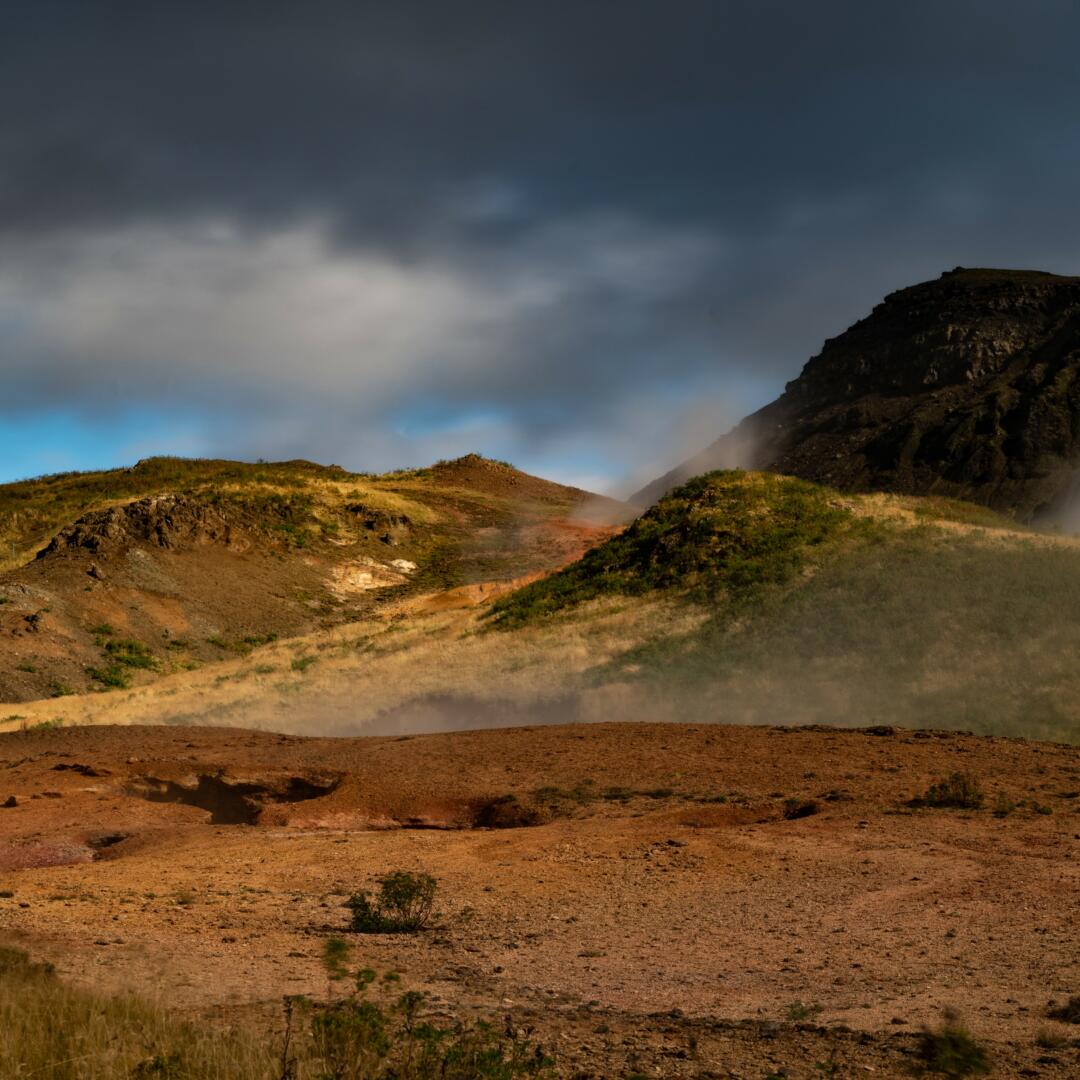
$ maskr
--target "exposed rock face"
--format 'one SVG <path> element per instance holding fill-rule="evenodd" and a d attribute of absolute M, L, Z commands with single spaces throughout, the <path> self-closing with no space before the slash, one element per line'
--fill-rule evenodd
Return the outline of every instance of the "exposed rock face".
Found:
<path fill-rule="evenodd" d="M 364 528 L 375 533 L 382 542 L 391 545 L 395 545 L 407 539 L 411 531 L 411 521 L 407 515 L 393 513 L 361 503 L 354 503 L 346 507 L 349 513 L 357 516 Z"/>
<path fill-rule="evenodd" d="M 837 338 L 830 339 L 777 400 L 751 416 L 702 453 L 639 492 L 634 501 L 648 504 L 685 478 L 715 468 L 737 465 L 783 472 L 845 489 L 945 495 L 967 499 L 1030 519 L 1069 521 L 1080 454 L 1080 279 L 1035 272 L 956 269 L 937 280 L 892 293 L 866 317 Z"/>
<path fill-rule="evenodd" d="M 142 499 L 125 505 L 88 513 L 57 534 L 43 550 L 38 553 L 38 558 L 73 550 L 103 555 L 134 542 L 150 543 L 162 548 L 174 548 L 186 543 L 233 542 L 233 528 L 219 509 L 202 501 L 184 496 L 166 495 Z"/>

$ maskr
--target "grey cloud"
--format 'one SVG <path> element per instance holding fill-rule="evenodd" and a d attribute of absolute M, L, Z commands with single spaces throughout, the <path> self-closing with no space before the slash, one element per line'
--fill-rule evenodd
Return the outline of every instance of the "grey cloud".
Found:
<path fill-rule="evenodd" d="M 642 401 L 665 413 L 676 440 L 688 400 L 707 395 L 719 414 L 762 403 L 817 348 L 888 291 L 960 263 L 1022 264 L 1067 272 L 1077 267 L 1071 224 L 1080 163 L 1080 71 L 1073 58 L 1080 14 L 1068 1 L 936 0 L 889 6 L 850 0 L 811 5 L 790 0 L 595 0 L 591 2 L 202 3 L 34 2 L 9 17 L 0 53 L 0 356 L 9 384 L 0 412 L 59 404 L 98 407 L 123 398 L 247 415 L 258 443 L 257 416 L 273 416 L 289 450 L 334 457 L 328 434 L 372 457 L 409 452 L 394 419 L 435 399 L 448 409 L 488 408 L 506 419 L 501 443 L 551 453 L 562 444 L 632 474 L 664 456 L 660 422 L 642 420 Z M 626 439 L 619 424 L 649 435 Z"/>

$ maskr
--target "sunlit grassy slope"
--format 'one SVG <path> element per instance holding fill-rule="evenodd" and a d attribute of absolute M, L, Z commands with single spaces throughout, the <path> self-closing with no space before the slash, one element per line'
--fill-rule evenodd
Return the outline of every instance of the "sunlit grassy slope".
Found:
<path fill-rule="evenodd" d="M 284 526 L 283 538 L 304 544 L 337 537 L 349 520 L 348 507 L 358 502 L 373 509 L 406 516 L 416 525 L 437 527 L 431 541 L 459 539 L 456 522 L 472 528 L 496 525 L 510 513 L 519 513 L 531 503 L 553 509 L 571 509 L 585 493 L 531 477 L 505 464 L 470 455 L 430 467 L 379 474 L 355 473 L 302 460 L 273 463 L 157 457 L 142 460 L 133 467 L 95 472 L 71 472 L 0 485 L 0 569 L 22 565 L 42 548 L 57 531 L 90 511 L 162 494 L 184 495 L 257 513 L 260 508 L 272 509 L 279 533 Z"/>
<path fill-rule="evenodd" d="M 90 691 L 110 692 L 217 661 L 265 642 L 362 620 L 374 610 L 413 597 L 484 584 L 488 589 L 565 564 L 632 514 L 631 507 L 523 473 L 505 463 L 468 455 L 425 468 L 371 476 L 305 462 L 260 463 L 152 458 L 129 469 L 62 475 L 0 486 L 0 548 L 9 569 L 0 569 L 0 700 L 17 703 Z"/>
<path fill-rule="evenodd" d="M 129 722 L 216 723 L 338 734 L 578 719 L 644 719 L 762 723 L 897 724 L 1080 741 L 1080 540 L 1024 530 L 983 510 L 943 500 L 839 493 L 783 477 L 723 472 L 696 479 L 576 564 L 492 603 L 473 608 L 392 607 L 363 623 L 273 643 L 200 671 L 179 673 L 135 691 L 20 705 L 11 724 Z"/>
<path fill-rule="evenodd" d="M 694 479 L 655 506 L 625 533 L 588 553 L 578 564 L 494 602 L 490 620 L 504 629 L 574 619 L 583 604 L 600 596 L 667 596 L 700 610 L 703 619 L 689 631 L 659 631 L 588 672 L 593 685 L 628 679 L 686 713 L 760 722 L 896 723 L 1068 739 L 1080 738 L 1080 681 L 1074 661 L 1080 647 L 1080 546 L 1070 538 L 1029 533 L 979 508 L 942 500 L 843 495 L 790 478 L 758 474 L 716 473 Z"/>

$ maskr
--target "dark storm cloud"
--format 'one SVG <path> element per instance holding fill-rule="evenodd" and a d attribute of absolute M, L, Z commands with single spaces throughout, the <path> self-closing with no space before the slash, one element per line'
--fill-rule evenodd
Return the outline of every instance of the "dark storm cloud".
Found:
<path fill-rule="evenodd" d="M 619 425 L 641 426 L 648 401 L 677 426 L 681 401 L 709 393 L 736 410 L 777 389 L 819 345 L 887 291 L 959 263 L 1027 264 L 1067 272 L 1078 266 L 1073 207 L 1080 165 L 1080 66 L 1074 63 L 1080 19 L 1074 2 L 953 0 L 907 4 L 609 0 L 566 3 L 56 3 L 39 0 L 8 16 L 0 60 L 0 354 L 11 380 L 8 409 L 121 400 L 291 416 L 292 448 L 326 450 L 327 431 L 342 432 L 342 449 L 378 458 L 377 439 L 351 444 L 345 434 L 359 424 L 389 440 L 391 421 L 438 399 L 446 408 L 495 410 L 506 422 L 500 438 L 527 449 L 562 443 L 630 470 L 654 465 L 641 440 L 620 438 Z"/>

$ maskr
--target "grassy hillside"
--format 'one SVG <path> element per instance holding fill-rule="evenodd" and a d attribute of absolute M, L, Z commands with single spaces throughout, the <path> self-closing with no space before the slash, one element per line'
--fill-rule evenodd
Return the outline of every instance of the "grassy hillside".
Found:
<path fill-rule="evenodd" d="M 573 565 L 500 598 L 484 590 L 407 595 L 359 620 L 223 654 L 203 669 L 163 673 L 157 685 L 17 706 L 9 724 L 130 722 L 215 723 L 314 733 L 394 732 L 571 720 L 647 719 L 760 723 L 895 724 L 1080 741 L 1080 540 L 1024 530 L 982 509 L 945 500 L 879 495 L 844 495 L 783 477 L 723 472 L 696 479 Z M 423 477 L 394 484 L 432 484 Z"/>
<path fill-rule="evenodd" d="M 665 598 L 700 615 L 691 627 L 659 622 L 639 641 L 592 667 L 581 680 L 592 687 L 630 683 L 693 717 L 710 714 L 734 722 L 894 723 L 1080 740 L 1080 680 L 1071 661 L 1080 648 L 1080 546 L 1070 538 L 1025 531 L 983 509 L 945 500 L 844 495 L 791 478 L 730 472 L 701 476 L 673 492 L 621 535 L 589 552 L 579 563 L 494 602 L 490 621 L 502 630 L 575 623 L 604 597 Z"/>
<path fill-rule="evenodd" d="M 603 596 L 672 592 L 688 599 L 733 607 L 750 602 L 769 588 L 784 585 L 828 549 L 867 530 L 868 520 L 859 520 L 840 505 L 834 492 L 788 477 L 716 471 L 694 479 L 661 500 L 620 535 L 586 554 L 578 563 L 495 602 L 491 615 L 502 628 L 523 625 L 559 610 Z"/>
<path fill-rule="evenodd" d="M 628 509 L 613 501 L 530 476 L 505 464 L 471 455 L 425 468 L 375 476 L 299 461 L 272 464 L 154 458 L 124 470 L 60 475 L 0 486 L 0 538 L 11 564 L 0 575 L 0 700 L 16 701 L 134 685 L 250 650 L 264 642 L 357 621 L 385 604 L 482 582 L 500 582 L 558 567 L 572 560 Z M 595 527 L 585 519 L 595 511 L 605 522 Z"/>
<path fill-rule="evenodd" d="M 464 514 L 472 524 L 498 525 L 530 502 L 568 511 L 584 499 L 584 492 L 527 476 L 505 463 L 471 456 L 425 468 L 380 474 L 351 473 L 337 466 L 324 466 L 301 460 L 275 463 L 157 457 L 142 460 L 132 467 L 105 471 L 64 473 L 0 485 L 0 569 L 20 566 L 30 559 L 63 527 L 90 511 L 167 493 L 256 509 L 275 505 L 292 507 L 294 522 L 311 540 L 332 537 L 350 521 L 348 506 L 365 499 L 373 509 L 409 514 L 420 523 L 449 525 L 457 514 Z"/>

